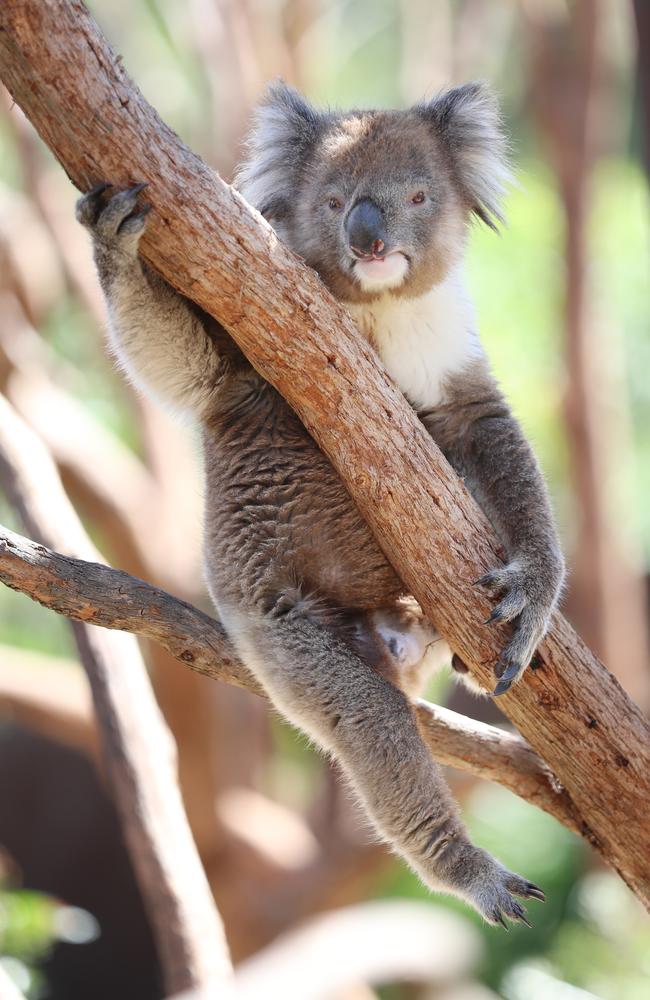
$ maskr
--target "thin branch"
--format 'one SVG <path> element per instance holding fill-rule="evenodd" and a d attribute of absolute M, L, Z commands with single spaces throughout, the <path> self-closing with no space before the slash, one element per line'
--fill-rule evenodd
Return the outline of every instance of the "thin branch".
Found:
<path fill-rule="evenodd" d="M 145 902 L 150 915 L 169 992 L 196 987 L 217 990 L 230 973 L 230 963 L 221 922 L 197 854 L 185 816 L 176 777 L 175 747 L 156 704 L 135 637 L 90 628 L 90 615 L 84 620 L 80 617 L 72 624 L 79 654 L 88 675 L 107 768 L 117 806 Z M 30 531 L 41 539 L 92 559 L 97 555 L 62 488 L 54 463 L 38 438 L 23 423 L 4 398 L 0 396 L 0 481 Z"/>
<path fill-rule="evenodd" d="M 171 284 L 217 318 L 229 331 L 260 373 L 282 393 L 332 462 L 392 564 L 435 625 L 485 687 L 493 686 L 493 671 L 506 635 L 505 627 L 480 626 L 490 607 L 472 583 L 499 560 L 499 547 L 491 527 L 359 333 L 344 308 L 327 293 L 319 279 L 286 248 L 260 216 L 171 133 L 135 87 L 80 0 L 6 0 L 0 7 L 0 65 L 6 86 L 80 189 L 86 190 L 103 178 L 119 184 L 147 178 L 153 213 L 142 243 L 143 255 Z M 584 818 L 584 832 L 647 905 L 650 901 L 650 860 L 645 805 L 650 798 L 650 724 L 565 621 L 556 614 L 551 633 L 539 650 L 539 667 L 501 701 L 503 708 L 561 781 Z"/>
<path fill-rule="evenodd" d="M 48 608 L 73 619 L 133 633 L 157 641 L 175 657 L 199 673 L 263 694 L 259 684 L 240 661 L 221 624 L 191 605 L 150 584 L 102 564 L 87 562 L 63 555 L 0 527 L 0 578 L 7 586 L 24 593 Z M 561 791 L 544 763 L 521 737 L 475 721 L 439 707 L 420 702 L 417 707 L 417 716 L 423 735 L 435 756 L 442 762 L 496 781 L 550 813 L 573 830 L 579 830 L 581 822 L 566 792 Z"/>

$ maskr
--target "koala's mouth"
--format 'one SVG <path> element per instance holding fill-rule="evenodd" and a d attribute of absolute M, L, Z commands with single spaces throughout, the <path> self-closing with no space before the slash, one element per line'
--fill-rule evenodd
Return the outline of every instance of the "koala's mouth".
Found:
<path fill-rule="evenodd" d="M 409 259 L 402 251 L 394 250 L 382 256 L 372 255 L 354 260 L 352 264 L 352 271 L 356 280 L 364 290 L 396 287 L 404 281 L 409 269 Z"/>

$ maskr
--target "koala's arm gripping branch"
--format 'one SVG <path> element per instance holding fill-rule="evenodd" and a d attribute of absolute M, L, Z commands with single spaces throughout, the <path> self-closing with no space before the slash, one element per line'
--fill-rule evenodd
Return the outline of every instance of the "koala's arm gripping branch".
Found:
<path fill-rule="evenodd" d="M 147 196 L 154 209 L 142 246 L 143 255 L 167 280 L 223 324 L 262 375 L 286 397 L 330 459 L 397 570 L 444 637 L 487 688 L 494 686 L 492 671 L 504 639 L 502 630 L 480 626 L 491 608 L 472 583 L 498 562 L 498 546 L 487 522 L 342 309 L 326 292 L 317 277 L 286 249 L 260 217 L 173 134 L 138 92 L 80 0 L 5 0 L 0 7 L 0 68 L 5 84 L 78 187 L 85 191 L 102 179 L 121 185 L 141 180 L 151 181 Z M 583 831 L 646 904 L 650 904 L 650 855 L 646 817 L 650 791 L 650 725 L 636 706 L 558 614 L 540 651 L 539 668 L 502 699 L 503 708 L 559 779 L 584 817 Z"/>

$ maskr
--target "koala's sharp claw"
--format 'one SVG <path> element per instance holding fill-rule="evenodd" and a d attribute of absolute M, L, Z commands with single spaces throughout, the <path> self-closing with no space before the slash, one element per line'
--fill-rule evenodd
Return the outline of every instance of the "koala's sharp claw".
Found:
<path fill-rule="evenodd" d="M 101 196 L 113 186 L 107 182 L 101 182 L 77 200 L 75 209 L 77 220 L 83 225 L 89 228 L 95 226 L 102 209 L 101 200 Z"/>
<path fill-rule="evenodd" d="M 490 571 L 478 579 L 473 582 L 473 586 L 486 587 L 490 586 L 493 581 L 493 573 L 494 572 Z"/>
<path fill-rule="evenodd" d="M 498 697 L 509 690 L 521 669 L 521 665 L 517 663 L 511 663 L 506 665 L 504 670 L 500 675 L 499 681 L 492 694 L 493 697 Z"/>
<path fill-rule="evenodd" d="M 507 871 L 502 865 L 494 861 L 492 871 L 484 871 L 477 908 L 490 924 L 500 924 L 509 930 L 506 920 L 511 922 L 520 921 L 530 926 L 526 909 L 516 898 L 526 899 L 530 897 L 543 898 L 542 889 L 515 873 Z"/>
<path fill-rule="evenodd" d="M 129 189 L 132 193 L 136 194 L 140 192 L 149 186 L 149 182 L 141 182 L 131 186 Z"/>
<path fill-rule="evenodd" d="M 141 233 L 144 228 L 147 216 L 153 207 L 149 204 L 145 204 L 140 210 L 134 212 L 126 217 L 120 224 L 117 230 L 118 235 L 123 235 L 128 234 L 133 235 Z"/>
<path fill-rule="evenodd" d="M 489 617 L 485 620 L 483 624 L 487 625 L 500 622 L 503 618 L 503 613 L 497 606 L 492 612 Z"/>
<path fill-rule="evenodd" d="M 545 894 L 542 889 L 533 883 L 528 882 L 526 886 L 526 896 L 533 898 L 546 903 L 546 898 Z"/>
<path fill-rule="evenodd" d="M 532 927 L 527 917 L 526 911 L 522 905 L 517 902 L 513 902 L 511 916 L 515 919 L 522 922 L 528 926 L 528 927 Z"/>
<path fill-rule="evenodd" d="M 112 188 L 114 186 L 108 182 L 100 182 L 86 193 L 85 198 L 94 198 L 98 197 L 106 191 Z"/>

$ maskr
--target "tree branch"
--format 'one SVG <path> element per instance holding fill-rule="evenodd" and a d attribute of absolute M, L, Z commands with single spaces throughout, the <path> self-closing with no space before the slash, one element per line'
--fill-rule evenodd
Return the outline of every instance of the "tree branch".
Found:
<path fill-rule="evenodd" d="M 175 746 L 159 712 L 135 638 L 120 632 L 110 633 L 89 627 L 89 617 L 79 616 L 72 625 L 79 655 L 89 679 L 108 775 L 142 894 L 150 916 L 168 991 L 198 987 L 217 992 L 232 971 L 223 929 L 187 823 L 176 778 Z M 42 444 L 0 395 L 0 479 L 11 502 L 31 532 L 43 540 L 93 559 L 97 554 L 63 491 L 54 463 Z"/>
<path fill-rule="evenodd" d="M 480 626 L 490 608 L 471 583 L 499 560 L 499 547 L 488 523 L 341 307 L 327 294 L 317 277 L 282 245 L 268 225 L 230 188 L 176 138 L 137 91 L 80 0 L 6 0 L 0 8 L 0 63 L 6 86 L 81 190 L 107 177 L 116 185 L 149 179 L 148 197 L 154 208 L 142 245 L 143 256 L 171 283 L 222 322 L 261 374 L 286 397 L 332 462 L 398 572 L 442 634 L 485 686 L 493 686 L 493 671 L 506 629 Z M 647 905 L 650 901 L 650 856 L 645 805 L 650 798 L 650 726 L 636 706 L 558 614 L 551 633 L 540 649 L 540 666 L 501 701 L 505 711 L 557 775 L 585 819 L 584 832 Z"/>
<path fill-rule="evenodd" d="M 44 606 L 73 619 L 112 629 L 118 629 L 157 641 L 180 661 L 202 674 L 263 694 L 258 683 L 241 662 L 220 624 L 189 604 L 150 584 L 102 564 L 82 561 L 53 551 L 0 526 L 0 578 L 8 586 L 27 595 Z M 567 793 L 561 790 L 544 763 L 522 738 L 421 701 L 416 708 L 421 731 L 434 756 L 441 762 L 496 781 L 553 815 L 571 829 L 579 831 L 582 823 Z"/>

